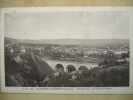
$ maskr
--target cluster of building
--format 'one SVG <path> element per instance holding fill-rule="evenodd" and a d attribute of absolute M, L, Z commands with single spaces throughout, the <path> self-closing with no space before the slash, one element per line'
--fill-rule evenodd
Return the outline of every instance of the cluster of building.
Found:
<path fill-rule="evenodd" d="M 31 45 L 25 44 L 11 44 L 13 45 L 6 44 L 5 47 L 5 53 L 29 53 L 37 55 L 52 56 L 58 56 L 62 58 L 66 56 L 73 57 L 87 57 L 95 55 L 107 55 L 109 56 L 120 55 L 124 53 L 127 54 L 129 54 L 129 50 L 130 51 L 128 46 L 108 46 L 110 45 L 102 47 L 100 46 L 86 46 L 76 45 L 72 46 L 71 44 L 71 46 L 65 45 L 49 45 L 43 44 L 45 45 L 40 44 L 42 45 L 36 44 L 33 45 L 29 44 Z"/>

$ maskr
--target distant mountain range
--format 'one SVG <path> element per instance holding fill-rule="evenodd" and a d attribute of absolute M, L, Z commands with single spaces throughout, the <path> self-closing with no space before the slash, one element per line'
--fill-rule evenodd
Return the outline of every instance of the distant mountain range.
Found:
<path fill-rule="evenodd" d="M 114 45 L 112 44 L 116 45 L 114 44 L 123 45 L 129 45 L 129 39 L 41 39 L 35 40 L 21 39 L 16 39 L 5 37 L 4 40 L 5 38 L 5 42 L 6 44 L 15 43 L 24 43 L 39 44 L 50 44 L 65 45 L 103 45 L 110 44 Z"/>

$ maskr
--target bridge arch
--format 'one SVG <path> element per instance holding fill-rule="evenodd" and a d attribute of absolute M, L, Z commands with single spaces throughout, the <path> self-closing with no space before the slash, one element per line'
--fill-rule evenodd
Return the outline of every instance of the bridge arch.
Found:
<path fill-rule="evenodd" d="M 83 71 L 88 71 L 89 69 L 85 66 L 80 66 L 78 69 L 78 70 Z"/>
<path fill-rule="evenodd" d="M 61 64 L 56 64 L 55 69 L 55 70 L 59 70 L 62 71 L 60 70 L 64 71 L 64 66 Z"/>
<path fill-rule="evenodd" d="M 71 72 L 76 70 L 76 68 L 72 65 L 68 65 L 66 68 L 66 72 Z"/>

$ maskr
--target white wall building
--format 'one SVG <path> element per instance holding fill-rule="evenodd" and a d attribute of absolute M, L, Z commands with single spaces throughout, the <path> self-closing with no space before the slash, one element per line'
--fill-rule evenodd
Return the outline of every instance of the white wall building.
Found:
<path fill-rule="evenodd" d="M 26 51 L 26 49 L 21 49 L 21 53 L 25 53 Z"/>

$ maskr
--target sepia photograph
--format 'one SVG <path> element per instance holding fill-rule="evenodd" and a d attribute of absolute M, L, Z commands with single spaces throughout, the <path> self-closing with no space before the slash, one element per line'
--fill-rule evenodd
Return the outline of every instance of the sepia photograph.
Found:
<path fill-rule="evenodd" d="M 131 27 L 133 26 L 131 17 L 132 15 L 130 9 L 133 9 L 133 8 L 117 8 L 113 9 L 105 8 L 91 8 L 87 7 L 83 8 L 68 8 L 59 7 L 57 8 L 44 8 L 40 11 L 41 8 L 29 8 L 23 9 L 21 8 L 3 9 L 2 15 L 3 21 L 2 25 L 3 30 L 2 45 L 2 52 L 3 58 L 1 68 L 2 73 L 1 77 L 2 83 L 2 88 L 3 92 L 17 93 L 18 90 L 20 94 L 21 93 L 53 93 L 80 94 L 107 94 L 120 93 L 124 94 L 128 93 L 131 94 L 133 93 L 131 84 L 133 83 L 131 79 L 133 74 L 133 69 L 131 68 L 132 62 L 129 60 L 132 58 L 131 49 L 131 44 L 133 43 L 131 37 L 132 31 Z"/>

